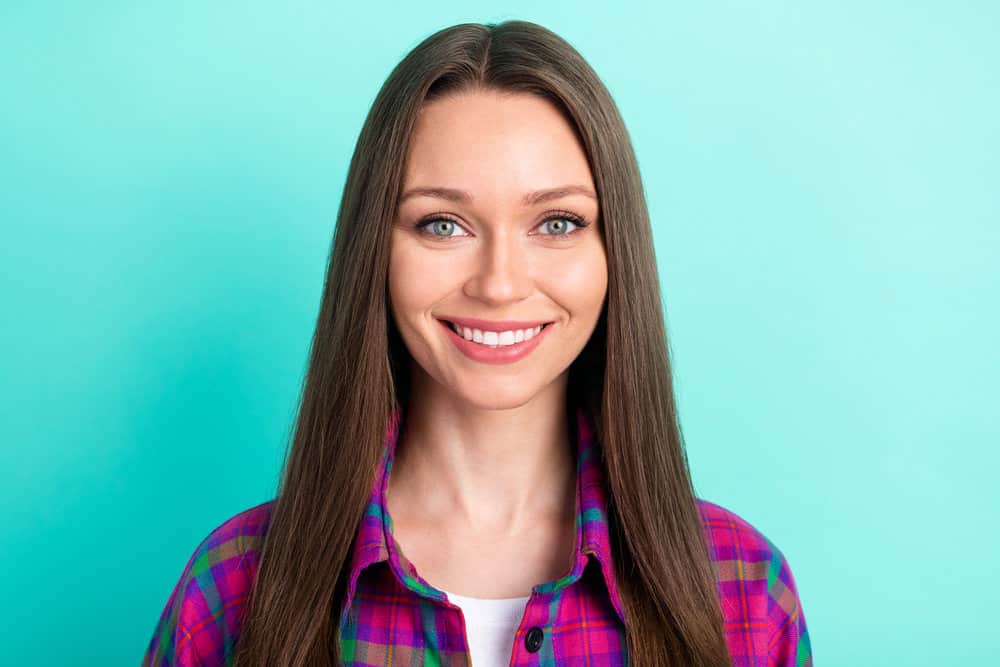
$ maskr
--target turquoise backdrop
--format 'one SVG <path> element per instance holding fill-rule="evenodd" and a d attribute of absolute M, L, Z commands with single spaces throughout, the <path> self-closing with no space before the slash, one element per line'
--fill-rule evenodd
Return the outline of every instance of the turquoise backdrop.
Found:
<path fill-rule="evenodd" d="M 38 2 L 4 3 L 0 13 L 0 298 L 0 466 L 8 475 L 1 487 L 0 596 L 3 665 L 136 665 L 182 567 L 199 541 L 227 517 L 272 497 L 303 371 L 346 168 L 365 114 L 390 68 L 422 38 L 451 23 L 519 18 L 540 22 L 572 42 L 601 74 L 619 104 L 639 156 L 652 215 L 683 428 L 698 493 L 743 515 L 784 550 L 797 580 L 818 666 L 983 665 L 998 661 L 997 581 L 1000 363 L 1000 5 L 994 2 L 537 2 L 326 3 L 320 2 Z"/>

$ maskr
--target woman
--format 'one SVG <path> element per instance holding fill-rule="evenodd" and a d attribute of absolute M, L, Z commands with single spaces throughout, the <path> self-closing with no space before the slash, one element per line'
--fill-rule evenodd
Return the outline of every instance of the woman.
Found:
<path fill-rule="evenodd" d="M 160 618 L 143 664 L 213 665 L 430 664 L 473 665 L 812 665 L 810 644 L 792 575 L 780 550 L 736 514 L 694 496 L 677 421 L 650 226 L 634 152 L 615 105 L 597 76 L 570 45 L 536 24 L 512 20 L 498 25 L 465 24 L 439 31 L 417 46 L 392 72 L 372 106 L 350 164 L 296 428 L 276 499 L 240 513 L 212 531 L 191 557 Z"/>

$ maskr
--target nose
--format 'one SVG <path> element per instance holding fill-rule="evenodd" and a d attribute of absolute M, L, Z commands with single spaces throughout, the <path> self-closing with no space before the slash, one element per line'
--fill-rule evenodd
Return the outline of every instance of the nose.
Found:
<path fill-rule="evenodd" d="M 529 296 L 533 287 L 532 268 L 529 255 L 517 235 L 509 229 L 486 236 L 477 252 L 475 269 L 464 287 L 465 295 L 477 299 L 491 306 L 499 306 L 521 300 Z"/>

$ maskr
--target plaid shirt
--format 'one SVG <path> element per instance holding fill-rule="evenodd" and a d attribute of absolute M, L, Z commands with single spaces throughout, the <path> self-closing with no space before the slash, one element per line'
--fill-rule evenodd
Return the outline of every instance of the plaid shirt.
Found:
<path fill-rule="evenodd" d="M 341 657 L 344 665 L 470 665 L 463 612 L 418 574 L 393 538 L 391 518 L 385 508 L 385 491 L 401 421 L 398 409 L 389 425 L 383 461 L 359 528 L 351 563 L 348 592 L 340 612 Z M 571 569 L 562 578 L 535 586 L 513 639 L 511 666 L 627 665 L 624 610 L 614 578 L 607 522 L 607 499 L 602 468 L 588 417 L 581 409 L 576 415 L 577 487 L 576 556 Z M 190 557 L 163 610 L 143 660 L 143 666 L 213 667 L 232 664 L 241 618 L 247 604 L 274 500 L 238 513 L 211 532 Z M 734 666 L 773 667 L 812 666 L 810 642 L 792 574 L 782 552 L 762 534 L 736 514 L 700 498 L 697 502 L 717 573 L 719 595 L 725 622 L 725 637 Z"/>

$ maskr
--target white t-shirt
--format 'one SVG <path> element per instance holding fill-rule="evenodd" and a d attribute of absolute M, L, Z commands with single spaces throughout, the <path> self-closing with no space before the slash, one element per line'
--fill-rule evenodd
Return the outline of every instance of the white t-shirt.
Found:
<path fill-rule="evenodd" d="M 502 599 L 489 599 L 465 597 L 444 591 L 451 603 L 461 608 L 465 620 L 469 647 L 473 667 L 506 667 L 510 661 L 515 633 L 521 621 L 525 607 L 530 597 Z"/>

